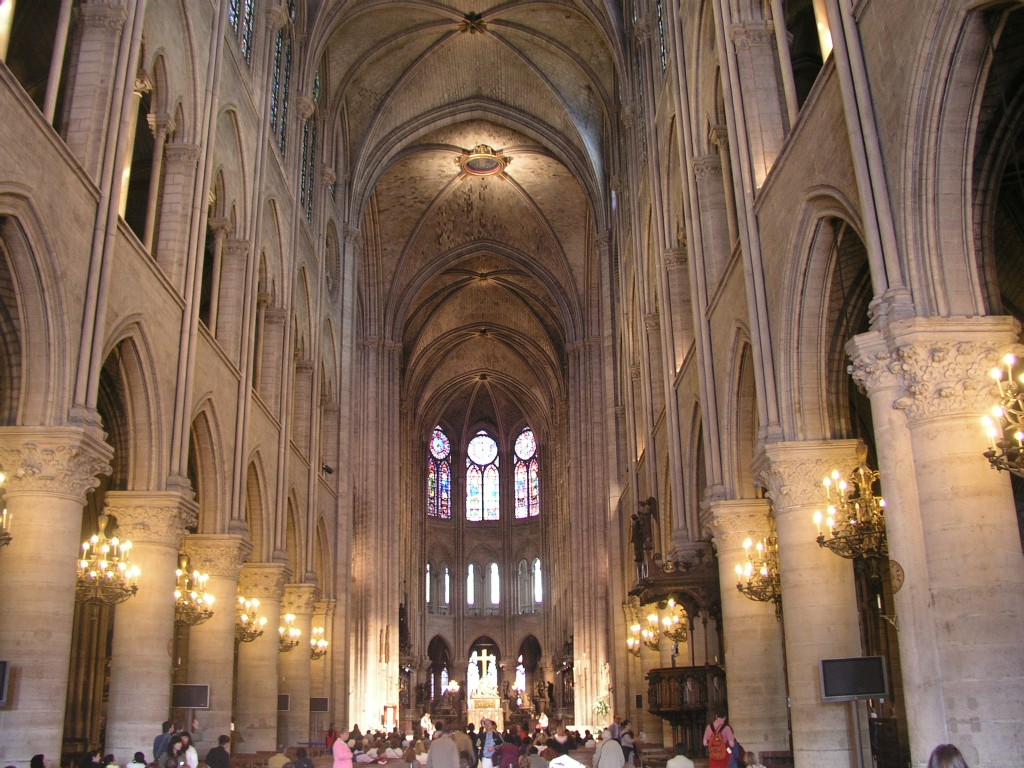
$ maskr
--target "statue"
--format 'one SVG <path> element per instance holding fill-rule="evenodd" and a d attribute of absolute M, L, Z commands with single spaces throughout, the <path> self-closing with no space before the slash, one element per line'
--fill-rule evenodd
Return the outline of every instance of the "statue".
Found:
<path fill-rule="evenodd" d="M 478 666 L 477 652 L 473 651 L 470 657 L 467 669 L 467 696 L 474 696 L 479 686 L 480 678 L 480 674 Z"/>
<path fill-rule="evenodd" d="M 630 539 L 633 547 L 634 559 L 637 571 L 637 580 L 640 581 L 647 577 L 647 569 L 645 560 L 644 545 L 644 535 L 643 524 L 638 514 L 634 513 L 631 518 Z"/>
<path fill-rule="evenodd" d="M 638 516 L 640 520 L 642 528 L 644 548 L 653 547 L 654 541 L 654 525 L 658 520 L 657 500 L 653 497 L 649 497 L 646 501 L 641 502 Z"/>

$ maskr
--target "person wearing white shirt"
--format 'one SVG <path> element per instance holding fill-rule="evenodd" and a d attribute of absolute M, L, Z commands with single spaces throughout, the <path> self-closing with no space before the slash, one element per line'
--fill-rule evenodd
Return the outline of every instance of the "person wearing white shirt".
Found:
<path fill-rule="evenodd" d="M 186 763 L 189 768 L 198 768 L 199 762 L 198 753 L 192 742 L 191 734 L 186 731 L 180 734 L 182 742 L 182 754 L 184 754 Z"/>
<path fill-rule="evenodd" d="M 675 756 L 669 759 L 666 763 L 666 768 L 694 768 L 694 763 L 685 754 L 685 745 L 682 743 L 677 743 L 675 749 Z"/>

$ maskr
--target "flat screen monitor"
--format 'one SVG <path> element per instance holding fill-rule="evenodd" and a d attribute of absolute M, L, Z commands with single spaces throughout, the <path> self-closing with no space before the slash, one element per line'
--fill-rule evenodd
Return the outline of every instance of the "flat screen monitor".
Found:
<path fill-rule="evenodd" d="M 310 697 L 310 712 L 329 712 L 329 697 Z"/>
<path fill-rule="evenodd" d="M 884 657 L 878 656 L 830 659 L 821 659 L 821 676 L 822 698 L 825 702 L 845 701 L 874 698 L 886 698 L 888 694 L 887 677 Z"/>
<path fill-rule="evenodd" d="M 5 706 L 8 698 L 9 676 L 10 665 L 8 661 L 0 660 L 0 707 Z"/>
<path fill-rule="evenodd" d="M 172 697 L 171 704 L 172 708 L 189 709 L 209 709 L 209 686 L 204 684 L 173 684 L 172 689 Z"/>

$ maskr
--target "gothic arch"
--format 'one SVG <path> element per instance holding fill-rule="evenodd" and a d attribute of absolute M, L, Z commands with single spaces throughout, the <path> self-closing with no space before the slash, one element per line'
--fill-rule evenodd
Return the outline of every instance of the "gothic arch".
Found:
<path fill-rule="evenodd" d="M 199 508 L 199 533 L 217 533 L 229 530 L 228 521 L 228 507 L 225 497 L 227 484 L 220 481 L 224 474 L 224 466 L 222 444 L 215 403 L 210 397 L 199 404 L 190 429 L 190 461 L 194 457 L 195 466 L 190 468 L 190 474 L 194 471 L 198 487 L 193 488 Z"/>
<path fill-rule="evenodd" d="M 249 538 L 253 547 L 253 562 L 269 562 L 270 554 L 267 533 L 269 528 L 270 511 L 266 506 L 269 497 L 265 484 L 265 471 L 262 466 L 262 457 L 257 451 L 248 464 L 246 476 L 244 518 L 248 528 Z"/>

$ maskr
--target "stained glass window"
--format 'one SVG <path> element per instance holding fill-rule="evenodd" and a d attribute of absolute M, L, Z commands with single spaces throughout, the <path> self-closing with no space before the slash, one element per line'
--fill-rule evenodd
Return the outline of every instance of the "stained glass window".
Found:
<path fill-rule="evenodd" d="M 660 57 L 661 69 L 663 73 L 667 70 L 667 53 L 663 11 L 663 4 L 662 0 L 657 0 L 656 4 L 657 16 L 657 20 L 660 48 Z"/>
<path fill-rule="evenodd" d="M 467 570 L 466 597 L 467 605 L 472 606 L 475 604 L 475 568 L 473 563 L 469 563 Z"/>
<path fill-rule="evenodd" d="M 247 64 L 251 65 L 253 26 L 255 0 L 229 0 L 229 21 L 233 33 L 239 45 L 240 49 Z"/>
<path fill-rule="evenodd" d="M 428 605 L 431 603 L 431 578 L 432 576 L 431 571 L 431 567 L 430 563 L 427 563 L 426 568 L 425 591 L 425 600 Z"/>
<path fill-rule="evenodd" d="M 315 110 L 312 115 L 304 121 L 302 159 L 300 170 L 300 205 L 304 210 L 308 222 L 312 223 L 313 218 L 317 149 L 317 126 Z M 314 77 L 312 96 L 314 106 L 318 105 L 321 92 L 321 72 L 319 69 Z"/>
<path fill-rule="evenodd" d="M 275 42 L 270 109 L 270 122 L 272 130 L 277 140 L 278 147 L 282 155 L 286 153 L 287 139 L 287 124 L 292 57 L 292 35 L 290 27 L 286 27 L 278 32 Z"/>
<path fill-rule="evenodd" d="M 467 471 L 466 475 L 467 497 L 466 519 L 470 521 L 495 521 L 500 519 L 500 499 L 497 443 L 485 431 L 480 431 L 469 443 L 467 450 Z"/>
<path fill-rule="evenodd" d="M 534 434 L 530 428 L 526 426 L 516 440 L 514 448 L 515 458 L 514 480 L 515 502 L 515 519 L 525 519 L 539 515 L 540 509 L 539 478 L 539 461 L 537 455 L 537 448 Z"/>
<path fill-rule="evenodd" d="M 500 602 L 500 584 L 498 563 L 492 562 L 489 566 L 489 577 L 490 605 L 497 606 Z"/>
<path fill-rule="evenodd" d="M 436 426 L 430 439 L 427 472 L 427 516 L 446 520 L 451 518 L 451 487 L 450 442 L 441 427 Z"/>
<path fill-rule="evenodd" d="M 543 589 L 541 563 L 539 558 L 533 559 L 533 595 L 535 604 L 540 605 L 543 601 Z"/>

